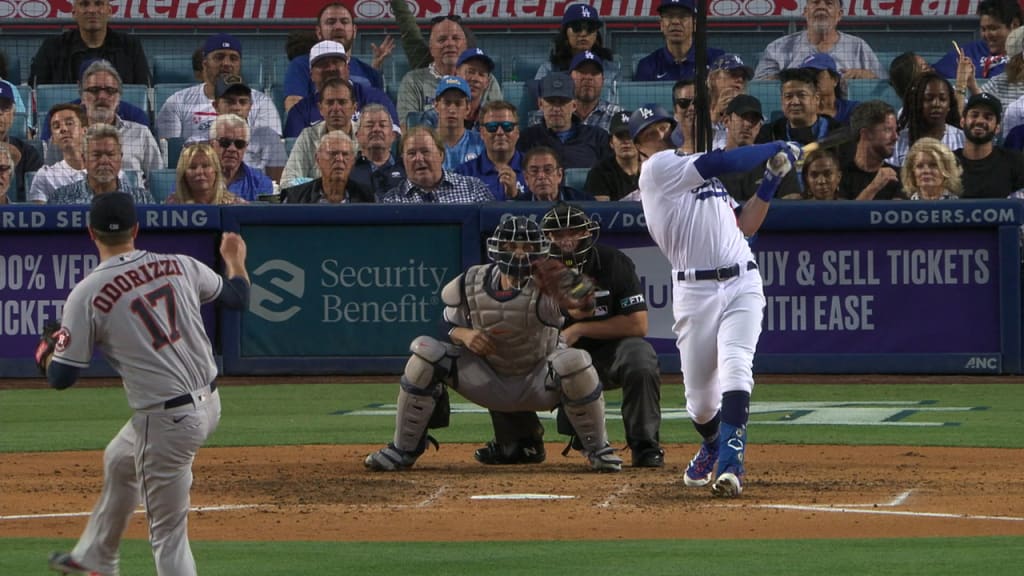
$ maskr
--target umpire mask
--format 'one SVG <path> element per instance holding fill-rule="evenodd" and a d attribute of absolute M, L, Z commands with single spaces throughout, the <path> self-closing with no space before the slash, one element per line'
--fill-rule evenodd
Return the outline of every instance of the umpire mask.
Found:
<path fill-rule="evenodd" d="M 542 219 L 541 227 L 545 235 L 550 240 L 550 257 L 561 260 L 567 267 L 582 271 L 582 267 L 587 261 L 599 234 L 600 228 L 598 224 L 589 218 L 583 210 L 571 204 L 559 203 L 546 213 Z"/>
<path fill-rule="evenodd" d="M 500 271 L 511 278 L 516 286 L 520 286 L 532 276 L 532 263 L 548 256 L 550 245 L 537 223 L 521 216 L 506 217 L 496 228 L 492 237 L 487 239 L 487 253 L 490 260 L 498 265 Z"/>

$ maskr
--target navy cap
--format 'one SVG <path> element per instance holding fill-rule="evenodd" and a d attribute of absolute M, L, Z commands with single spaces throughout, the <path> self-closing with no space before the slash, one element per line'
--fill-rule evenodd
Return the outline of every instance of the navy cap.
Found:
<path fill-rule="evenodd" d="M 635 140 L 642 131 L 654 124 L 660 122 L 669 122 L 674 129 L 677 122 L 660 104 L 648 103 L 640 107 L 632 113 L 628 125 L 631 138 Z"/>
<path fill-rule="evenodd" d="M 439 98 L 445 92 L 453 89 L 458 90 L 464 94 L 468 99 L 472 99 L 470 87 L 465 79 L 457 76 L 445 75 L 439 81 L 435 93 L 435 98 Z"/>
<path fill-rule="evenodd" d="M 971 108 L 982 107 L 987 107 L 996 114 L 997 121 L 1001 121 L 1002 113 L 1002 105 L 999 98 L 989 93 L 981 92 L 971 96 L 966 103 L 964 109 L 964 116 Z"/>
<path fill-rule="evenodd" d="M 135 204 L 131 195 L 123 192 L 111 192 L 94 196 L 89 213 L 89 228 L 102 232 L 121 232 L 129 230 L 138 223 Z"/>
<path fill-rule="evenodd" d="M 723 70 L 728 71 L 739 70 L 743 71 L 746 81 L 752 79 L 755 71 L 749 66 L 746 65 L 738 55 L 727 53 L 721 55 L 714 60 L 710 67 L 710 71 Z"/>
<path fill-rule="evenodd" d="M 683 8 L 694 14 L 695 12 L 695 5 L 693 0 L 661 0 L 658 7 L 658 12 L 660 13 L 665 9 L 675 7 Z"/>
<path fill-rule="evenodd" d="M 240 41 L 232 35 L 224 33 L 219 33 L 207 38 L 203 46 L 203 53 L 204 57 L 215 51 L 227 49 L 236 51 L 241 55 L 242 51 Z"/>
<path fill-rule="evenodd" d="M 725 114 L 736 114 L 740 116 L 750 113 L 756 113 L 763 122 L 764 119 L 762 107 L 760 102 L 756 97 L 746 94 L 739 94 L 730 101 L 725 110 Z"/>
<path fill-rule="evenodd" d="M 611 119 L 609 133 L 614 136 L 624 132 L 628 134 L 629 132 L 629 124 L 631 116 L 631 112 L 627 110 L 623 110 L 614 114 Z"/>
<path fill-rule="evenodd" d="M 569 68 L 570 71 L 576 70 L 578 67 L 587 62 L 594 62 L 603 72 L 604 68 L 603 61 L 599 56 L 588 50 L 576 54 L 573 58 Z"/>
<path fill-rule="evenodd" d="M 838 74 L 838 67 L 833 57 L 826 53 L 815 53 L 804 59 L 798 67 L 801 68 L 808 68 L 818 70 L 828 70 Z"/>
<path fill-rule="evenodd" d="M 590 6 L 586 4 L 581 4 L 577 3 L 566 7 L 561 22 L 562 26 L 578 21 L 592 21 L 601 24 L 602 22 L 596 8 Z"/>
<path fill-rule="evenodd" d="M 215 86 L 215 98 L 220 98 L 229 92 L 235 91 L 238 92 L 243 92 L 250 95 L 252 91 L 250 87 L 246 85 L 240 76 L 231 74 L 233 75 L 224 75 L 218 76 Z"/>
<path fill-rule="evenodd" d="M 489 72 L 493 72 L 495 65 L 494 61 L 479 48 L 470 48 L 461 53 L 456 63 L 456 67 L 459 67 L 467 61 L 473 59 L 482 60 L 487 67 Z"/>
<path fill-rule="evenodd" d="M 575 98 L 574 83 L 572 79 L 568 74 L 561 72 L 552 72 L 543 78 L 541 82 L 539 96 L 543 99 L 561 98 L 570 100 Z"/>
<path fill-rule="evenodd" d="M 13 103 L 15 100 L 15 98 L 12 86 L 6 82 L 0 82 L 0 99 L 4 99 L 8 100 Z"/>

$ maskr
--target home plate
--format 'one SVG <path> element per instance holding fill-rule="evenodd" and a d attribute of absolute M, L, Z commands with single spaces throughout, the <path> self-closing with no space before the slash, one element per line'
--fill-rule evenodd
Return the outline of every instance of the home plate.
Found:
<path fill-rule="evenodd" d="M 529 493 L 519 493 L 517 494 L 501 494 L 475 495 L 470 497 L 471 500 L 558 500 L 573 499 L 577 496 L 569 495 L 543 494 Z"/>

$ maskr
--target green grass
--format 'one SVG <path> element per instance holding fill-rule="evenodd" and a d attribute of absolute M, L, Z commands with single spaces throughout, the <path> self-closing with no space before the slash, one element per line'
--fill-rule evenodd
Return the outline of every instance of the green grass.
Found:
<path fill-rule="evenodd" d="M 250 542 L 192 542 L 200 574 L 215 575 L 276 576 L 286 574 L 371 574 L 375 576 L 485 575 L 498 576 L 527 575 L 577 575 L 646 576 L 692 574 L 756 574 L 760 576 L 839 575 L 962 576 L 966 574 L 993 576 L 1018 574 L 1024 555 L 1024 537 L 991 537 L 987 538 L 847 540 L 840 546 L 829 540 L 750 540 L 720 541 L 698 540 L 668 541 L 661 540 L 598 542 L 481 542 L 375 543 L 309 542 L 266 543 Z M 42 574 L 47 550 L 69 548 L 71 540 L 6 539 L 0 561 L 0 574 Z M 148 542 L 131 539 L 122 545 L 122 575 L 153 574 Z"/>

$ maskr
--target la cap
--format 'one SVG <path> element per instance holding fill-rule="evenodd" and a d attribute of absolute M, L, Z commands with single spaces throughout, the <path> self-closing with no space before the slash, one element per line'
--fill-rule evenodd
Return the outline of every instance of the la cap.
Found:
<path fill-rule="evenodd" d="M 215 51 L 227 49 L 237 51 L 241 56 L 242 50 L 240 41 L 232 35 L 224 33 L 219 33 L 207 38 L 203 46 L 203 53 L 204 57 Z"/>

